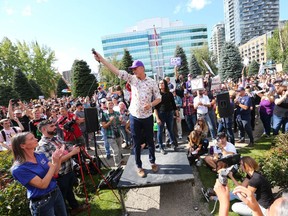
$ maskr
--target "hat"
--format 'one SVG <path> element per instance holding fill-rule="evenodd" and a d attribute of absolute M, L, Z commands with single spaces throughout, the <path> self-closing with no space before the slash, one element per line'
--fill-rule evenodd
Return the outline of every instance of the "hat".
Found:
<path fill-rule="evenodd" d="M 101 90 L 103 88 L 100 86 L 96 89 Z"/>
<path fill-rule="evenodd" d="M 118 100 L 119 98 L 118 94 L 113 94 L 111 98 L 114 99 Z"/>
<path fill-rule="evenodd" d="M 51 120 L 47 119 L 45 120 L 44 120 L 39 123 L 38 123 L 37 127 L 39 130 L 40 132 L 42 128 L 42 127 L 48 125 L 48 124 L 52 124 L 53 122 Z"/>
<path fill-rule="evenodd" d="M 107 99 L 106 98 L 102 98 L 100 101 L 100 103 L 106 103 L 107 101 Z"/>
<path fill-rule="evenodd" d="M 20 110 L 15 110 L 14 113 L 15 114 L 21 113 L 22 115 L 22 111 Z"/>
<path fill-rule="evenodd" d="M 184 94 L 187 94 L 188 93 L 187 89 L 184 89 Z"/>
<path fill-rule="evenodd" d="M 245 88 L 243 87 L 238 87 L 237 92 L 244 91 L 245 91 Z"/>
<path fill-rule="evenodd" d="M 144 66 L 143 62 L 139 60 L 135 60 L 132 65 L 132 66 L 129 67 L 129 69 L 133 69 L 141 66 L 144 67 Z"/>

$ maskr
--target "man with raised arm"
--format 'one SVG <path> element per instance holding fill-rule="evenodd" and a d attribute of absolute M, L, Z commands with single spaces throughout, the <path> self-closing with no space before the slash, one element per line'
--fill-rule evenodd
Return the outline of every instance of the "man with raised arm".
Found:
<path fill-rule="evenodd" d="M 125 71 L 120 70 L 113 65 L 107 61 L 98 53 L 94 52 L 94 56 L 95 60 L 104 64 L 107 68 L 121 79 L 125 80 L 131 85 L 132 95 L 131 103 L 129 108 L 130 116 L 130 123 L 131 133 L 134 144 L 135 161 L 138 169 L 137 174 L 141 177 L 146 177 L 145 171 L 142 166 L 141 155 L 141 137 L 143 136 L 142 132 L 143 130 L 145 134 L 146 144 L 148 145 L 149 153 L 149 159 L 151 166 L 153 172 L 157 172 L 159 168 L 155 161 L 155 148 L 153 140 L 153 113 L 152 108 L 161 102 L 161 97 L 159 89 L 156 81 L 149 77 L 145 73 L 145 68 L 143 63 L 139 60 L 135 60 L 132 65 L 129 69 L 132 69 L 134 76 Z"/>

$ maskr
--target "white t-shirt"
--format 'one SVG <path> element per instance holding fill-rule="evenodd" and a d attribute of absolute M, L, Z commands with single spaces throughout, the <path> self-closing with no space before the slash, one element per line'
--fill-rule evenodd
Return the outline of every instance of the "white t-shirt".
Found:
<path fill-rule="evenodd" d="M 233 144 L 229 142 L 227 142 L 226 146 L 224 148 L 226 152 L 233 152 L 235 154 L 237 153 L 236 150 L 235 146 Z M 214 148 L 214 153 L 218 153 L 216 154 L 222 153 L 221 149 L 219 148 L 217 148 L 217 146 L 212 147 Z"/>
<path fill-rule="evenodd" d="M 203 104 L 210 104 L 210 101 L 208 96 L 207 95 L 203 95 L 201 98 L 198 96 L 195 97 L 193 102 L 196 106 L 200 101 Z M 204 114 L 208 113 L 208 107 L 207 107 L 203 105 L 199 105 L 197 108 L 197 113 L 200 114 Z"/>
<path fill-rule="evenodd" d="M 9 130 L 3 129 L 4 133 L 5 131 L 6 139 L 6 145 L 11 146 L 11 138 L 16 134 L 12 127 L 11 126 Z M 2 134 L 2 132 L 0 132 L 0 143 L 4 143 L 5 142 L 4 138 Z M 21 130 L 20 127 L 14 127 L 18 133 L 22 131 Z M 0 145 L 1 146 L 0 149 L 2 150 L 1 148 L 3 147 Z"/>

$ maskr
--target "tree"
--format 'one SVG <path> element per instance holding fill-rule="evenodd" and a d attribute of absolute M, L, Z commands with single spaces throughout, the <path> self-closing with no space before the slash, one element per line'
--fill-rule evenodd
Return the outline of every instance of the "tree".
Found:
<path fill-rule="evenodd" d="M 196 59 L 194 54 L 191 54 L 190 67 L 190 71 L 194 78 L 195 77 L 199 75 L 201 75 L 201 70 L 199 65 Z"/>
<path fill-rule="evenodd" d="M 268 39 L 267 48 L 267 55 L 268 59 L 273 60 L 277 63 L 282 63 L 283 65 L 283 69 L 287 67 L 286 65 L 288 61 L 288 24 L 287 22 L 283 29 L 278 29 L 274 30 L 274 32 L 272 38 Z"/>
<path fill-rule="evenodd" d="M 30 99 L 34 99 L 34 93 L 33 89 L 29 83 L 27 78 L 23 72 L 19 69 L 15 69 L 13 77 L 13 81 L 12 85 L 14 90 L 16 91 L 19 96 L 19 98 L 23 101 L 30 101 Z"/>
<path fill-rule="evenodd" d="M 19 97 L 17 93 L 14 90 L 11 85 L 7 85 L 1 84 L 0 87 L 0 105 L 8 106 L 10 98 L 11 99 L 15 99 Z"/>
<path fill-rule="evenodd" d="M 106 67 L 102 67 L 100 71 L 101 77 L 101 81 L 102 81 L 106 82 L 108 87 L 118 85 L 120 85 L 120 79 Z M 118 59 L 117 61 L 117 55 L 115 55 L 111 58 L 108 58 L 107 61 L 114 65 L 116 68 L 120 68 L 121 67 L 121 63 Z"/>
<path fill-rule="evenodd" d="M 241 76 L 242 66 L 240 53 L 238 49 L 233 43 L 229 42 L 228 42 L 223 45 L 222 51 L 220 57 L 220 64 L 219 73 L 222 81 L 226 81 L 229 78 L 233 80 L 234 81 L 238 81 L 238 80 Z"/>
<path fill-rule="evenodd" d="M 254 59 L 249 66 L 248 73 L 249 76 L 256 75 L 258 74 L 259 70 L 259 65 Z"/>
<path fill-rule="evenodd" d="M 82 60 L 75 60 L 73 64 L 71 72 L 72 72 L 72 84 L 73 82 L 72 88 L 72 92 L 74 97 L 83 96 L 81 97 L 89 96 L 91 97 L 96 89 L 98 85 L 95 77 L 92 73 L 91 75 L 91 70 L 86 62 Z"/>
<path fill-rule="evenodd" d="M 12 79 L 14 71 L 14 67 L 15 69 L 17 67 L 19 62 L 18 59 L 18 54 L 17 49 L 8 38 L 4 37 L 0 44 L 0 83 L 5 83 L 5 85 L 9 85 L 12 83 Z"/>
<path fill-rule="evenodd" d="M 132 71 L 128 68 L 132 65 L 133 62 L 133 59 L 131 55 L 130 56 L 130 52 L 126 49 L 124 49 L 124 54 L 122 58 L 121 63 L 120 69 L 123 70 L 128 71 L 126 72 L 130 72 Z"/>
<path fill-rule="evenodd" d="M 28 81 L 34 92 L 34 98 L 39 98 L 39 96 L 43 96 L 43 93 L 40 87 L 35 81 L 35 80 L 30 79 L 29 81 Z"/>
<path fill-rule="evenodd" d="M 60 97 L 64 95 L 66 94 L 62 92 L 63 89 L 67 89 L 69 88 L 65 81 L 64 81 L 62 77 L 58 79 L 57 88 L 57 89 L 56 93 L 58 97 Z"/>
<path fill-rule="evenodd" d="M 216 64 L 216 60 L 213 56 L 212 52 L 210 52 L 208 47 L 209 46 L 205 45 L 199 48 L 195 48 L 191 49 L 191 53 L 193 53 L 194 54 L 199 65 L 201 69 L 201 71 L 209 71 L 207 67 L 205 65 L 203 61 L 204 60 L 205 60 L 215 74 L 217 74 L 218 68 L 217 70 Z"/>
<path fill-rule="evenodd" d="M 181 59 L 181 65 L 182 66 L 178 67 L 178 73 L 186 77 L 189 73 L 189 71 L 187 59 L 186 55 L 183 49 L 183 48 L 178 45 L 177 45 L 174 55 L 176 57 L 180 57 Z"/>

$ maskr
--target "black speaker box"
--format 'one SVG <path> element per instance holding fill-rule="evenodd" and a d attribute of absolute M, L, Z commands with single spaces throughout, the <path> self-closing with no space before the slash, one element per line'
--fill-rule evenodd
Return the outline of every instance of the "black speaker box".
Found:
<path fill-rule="evenodd" d="M 98 113 L 97 109 L 95 108 L 86 108 L 84 109 L 85 119 L 86 131 L 89 133 L 93 132 L 97 132 L 99 130 Z"/>
<path fill-rule="evenodd" d="M 220 93 L 216 95 L 216 98 L 218 109 L 219 114 L 221 118 L 223 118 L 230 117 L 233 113 L 234 112 L 233 108 L 230 104 L 230 100 L 229 93 L 227 92 L 223 92 L 225 93 Z"/>

